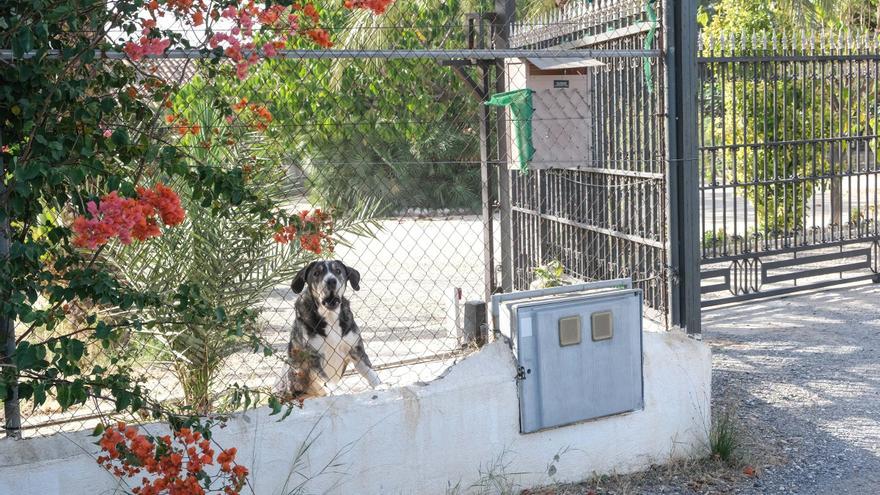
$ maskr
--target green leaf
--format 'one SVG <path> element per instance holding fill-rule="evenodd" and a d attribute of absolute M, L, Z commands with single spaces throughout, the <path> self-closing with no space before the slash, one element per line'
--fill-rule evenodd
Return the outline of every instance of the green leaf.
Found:
<path fill-rule="evenodd" d="M 12 48 L 14 57 L 21 58 L 32 49 L 32 34 L 27 26 L 22 26 L 12 41 Z"/>
<path fill-rule="evenodd" d="M 72 390 L 71 386 L 59 384 L 56 387 L 56 398 L 63 412 L 73 404 Z"/>
<path fill-rule="evenodd" d="M 106 97 L 101 100 L 100 105 L 101 110 L 105 113 L 109 113 L 113 111 L 116 106 L 115 100 L 109 97 Z"/>
<path fill-rule="evenodd" d="M 102 423 L 97 423 L 91 434 L 91 436 L 95 437 L 100 436 L 104 433 L 105 429 L 105 425 Z"/>
<path fill-rule="evenodd" d="M 46 352 L 45 345 L 34 346 L 27 342 L 21 342 L 18 347 L 15 354 L 15 363 L 19 370 L 25 370 L 35 368 L 44 363 L 43 359 L 45 358 Z"/>
<path fill-rule="evenodd" d="M 66 351 L 68 359 L 73 362 L 77 362 L 83 357 L 85 350 L 85 346 L 82 341 L 73 339 L 68 342 Z"/>
<path fill-rule="evenodd" d="M 106 323 L 102 321 L 97 323 L 95 330 L 95 337 L 102 340 L 110 338 L 111 329 Z"/>
<path fill-rule="evenodd" d="M 287 409 L 280 419 L 278 420 L 281 421 L 287 418 L 292 413 L 293 409 L 292 405 L 288 405 Z"/>
<path fill-rule="evenodd" d="M 222 323 L 226 321 L 227 317 L 225 309 L 222 307 L 216 307 L 215 310 L 215 317 L 216 321 Z"/>
<path fill-rule="evenodd" d="M 32 392 L 34 405 L 38 406 L 44 404 L 46 401 L 47 397 L 45 384 L 36 382 L 38 383 L 33 383 L 33 387 Z"/>
<path fill-rule="evenodd" d="M 111 136 L 111 141 L 117 146 L 125 146 L 130 144 L 130 138 L 127 130 L 123 129 L 116 129 Z"/>
<path fill-rule="evenodd" d="M 272 411 L 269 416 L 280 413 L 282 406 L 278 398 L 274 396 L 271 396 L 268 401 L 268 405 Z"/>
<path fill-rule="evenodd" d="M 126 410 L 132 402 L 132 397 L 130 393 L 125 391 L 119 391 L 119 394 L 114 394 L 116 401 L 116 411 L 119 412 Z"/>

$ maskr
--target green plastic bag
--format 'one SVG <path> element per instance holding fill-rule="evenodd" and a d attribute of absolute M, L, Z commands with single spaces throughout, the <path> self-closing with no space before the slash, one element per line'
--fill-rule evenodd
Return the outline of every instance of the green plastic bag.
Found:
<path fill-rule="evenodd" d="M 528 164 L 534 156 L 535 151 L 532 140 L 532 115 L 534 111 L 532 104 L 532 89 L 522 89 L 492 95 L 484 104 L 494 106 L 509 107 L 512 115 L 512 122 L 515 135 L 515 143 L 518 151 L 520 171 L 524 173 L 528 173 Z"/>
<path fill-rule="evenodd" d="M 651 24 L 648 32 L 645 38 L 643 46 L 644 50 L 650 50 L 652 47 L 655 39 L 658 22 L 656 10 L 654 5 L 657 0 L 646 0 L 646 10 L 648 19 Z M 646 87 L 649 94 L 653 94 L 654 88 L 651 64 L 651 58 L 645 57 L 643 61 L 643 68 Z"/>

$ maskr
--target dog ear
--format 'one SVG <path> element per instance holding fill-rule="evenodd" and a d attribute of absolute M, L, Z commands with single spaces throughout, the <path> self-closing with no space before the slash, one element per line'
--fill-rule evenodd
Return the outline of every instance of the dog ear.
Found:
<path fill-rule="evenodd" d="M 357 292 L 360 288 L 360 274 L 357 270 L 352 268 L 345 265 L 347 279 L 353 289 Z"/>
<path fill-rule="evenodd" d="M 291 288 L 295 294 L 299 294 L 304 289 L 309 272 L 314 266 L 318 262 L 313 261 L 301 269 L 295 276 L 292 282 Z"/>

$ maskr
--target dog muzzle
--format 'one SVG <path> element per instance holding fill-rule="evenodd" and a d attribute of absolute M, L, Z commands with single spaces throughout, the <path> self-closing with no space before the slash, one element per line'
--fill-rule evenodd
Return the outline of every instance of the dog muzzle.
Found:
<path fill-rule="evenodd" d="M 322 299 L 322 305 L 329 309 L 334 310 L 340 306 L 341 302 L 341 298 L 335 294 L 331 294 Z"/>

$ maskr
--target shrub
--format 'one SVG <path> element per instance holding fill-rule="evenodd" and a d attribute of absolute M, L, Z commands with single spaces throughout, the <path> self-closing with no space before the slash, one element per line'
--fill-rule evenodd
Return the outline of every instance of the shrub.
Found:
<path fill-rule="evenodd" d="M 98 443 L 104 453 L 96 459 L 99 464 L 117 477 L 135 480 L 140 483 L 131 490 L 134 495 L 156 495 L 160 494 L 201 495 L 212 493 L 227 495 L 237 495 L 247 482 L 249 471 L 246 467 L 235 462 L 236 448 L 221 450 L 216 456 L 211 440 L 200 432 L 184 427 L 174 430 L 172 435 L 156 436 L 141 434 L 136 427 L 121 422 L 104 430 Z M 213 475 L 208 473 L 208 466 L 217 466 Z"/>

